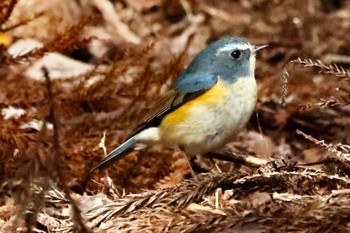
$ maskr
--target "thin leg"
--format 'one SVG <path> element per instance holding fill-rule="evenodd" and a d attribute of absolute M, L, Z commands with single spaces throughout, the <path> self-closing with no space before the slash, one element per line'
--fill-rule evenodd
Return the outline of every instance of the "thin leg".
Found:
<path fill-rule="evenodd" d="M 216 162 L 213 158 L 209 157 L 210 161 L 212 162 L 219 173 L 222 173 L 222 171 Z"/>
<path fill-rule="evenodd" d="M 199 181 L 198 177 L 194 171 L 191 164 L 189 159 L 186 153 L 184 152 L 182 152 L 187 162 L 190 169 L 191 174 L 194 180 L 197 182 Z"/>

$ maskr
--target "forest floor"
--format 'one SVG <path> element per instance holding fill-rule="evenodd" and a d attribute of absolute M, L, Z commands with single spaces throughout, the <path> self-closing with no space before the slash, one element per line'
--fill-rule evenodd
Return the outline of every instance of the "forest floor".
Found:
<path fill-rule="evenodd" d="M 117 1 L 101 0 L 3 0 L 0 6 L 0 232 L 350 232 L 350 2 L 343 0 L 274 1 L 184 0 L 121 0 Z M 256 75 L 258 86 L 258 103 L 247 128 L 221 151 L 215 152 L 217 156 L 224 155 L 226 161 L 215 159 L 215 167 L 210 159 L 198 157 L 195 163 L 207 169 L 198 174 L 198 180 L 192 179 L 186 162 L 182 154 L 171 149 L 157 146 L 130 154 L 107 170 L 89 175 L 89 170 L 108 152 L 120 144 L 137 125 L 154 102 L 168 90 L 193 57 L 210 42 L 226 36 L 244 37 L 254 45 L 269 45 L 257 54 Z"/>

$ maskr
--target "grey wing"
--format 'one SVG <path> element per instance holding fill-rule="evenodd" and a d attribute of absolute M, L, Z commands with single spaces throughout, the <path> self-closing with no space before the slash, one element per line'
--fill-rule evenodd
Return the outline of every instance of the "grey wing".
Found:
<path fill-rule="evenodd" d="M 175 89 L 177 92 L 186 94 L 189 93 L 194 93 L 200 91 L 200 92 L 205 91 L 209 89 L 213 86 L 215 85 L 218 80 L 218 76 L 214 74 L 210 73 L 197 73 L 190 70 L 186 70 L 180 77 L 177 81 L 175 85 Z"/>

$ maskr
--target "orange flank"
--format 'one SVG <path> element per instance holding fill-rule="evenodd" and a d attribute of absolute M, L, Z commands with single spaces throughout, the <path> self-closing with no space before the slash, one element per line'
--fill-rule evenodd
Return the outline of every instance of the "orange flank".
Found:
<path fill-rule="evenodd" d="M 187 102 L 180 107 L 174 111 L 168 114 L 163 120 L 161 124 L 164 128 L 170 127 L 186 120 L 190 116 L 193 111 L 196 111 L 196 108 L 211 108 L 217 106 L 218 104 L 222 104 L 222 100 L 228 91 L 228 90 L 223 87 L 223 81 L 219 80 L 214 86 L 204 93 L 198 97 L 192 100 Z"/>

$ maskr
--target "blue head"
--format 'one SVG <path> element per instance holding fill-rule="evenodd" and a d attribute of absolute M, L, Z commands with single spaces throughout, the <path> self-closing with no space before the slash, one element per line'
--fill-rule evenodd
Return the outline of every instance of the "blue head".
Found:
<path fill-rule="evenodd" d="M 250 77 L 254 77 L 255 61 L 255 52 L 266 46 L 256 47 L 254 46 L 244 39 L 232 37 L 234 38 L 225 38 L 214 42 L 209 45 L 194 58 L 190 64 L 177 81 L 177 86 L 181 89 L 188 89 L 183 86 L 188 83 L 187 80 L 193 77 L 199 77 L 219 76 L 227 82 L 231 83 L 235 82 L 239 78 Z"/>

